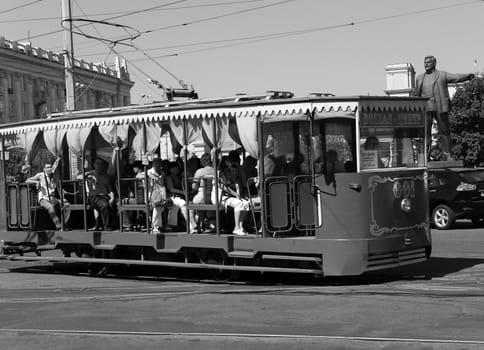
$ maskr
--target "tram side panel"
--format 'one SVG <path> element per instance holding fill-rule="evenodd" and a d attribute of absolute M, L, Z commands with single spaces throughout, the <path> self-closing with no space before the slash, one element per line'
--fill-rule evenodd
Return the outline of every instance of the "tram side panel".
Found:
<path fill-rule="evenodd" d="M 372 173 L 345 173 L 335 174 L 334 180 L 330 185 L 324 177 L 318 177 L 317 184 L 322 191 L 322 227 L 316 230 L 316 238 L 320 241 L 323 250 L 324 270 L 325 275 L 345 275 L 360 274 L 368 270 L 396 266 L 406 261 L 422 259 L 431 243 L 428 216 L 427 193 L 422 169 L 413 171 Z M 404 255 L 413 255 L 405 258 Z"/>

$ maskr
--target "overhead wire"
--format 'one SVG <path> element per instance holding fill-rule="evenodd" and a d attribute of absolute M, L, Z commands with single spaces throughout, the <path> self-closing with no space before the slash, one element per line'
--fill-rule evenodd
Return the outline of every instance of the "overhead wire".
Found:
<path fill-rule="evenodd" d="M 220 49 L 224 48 L 244 45 L 271 40 L 306 34 L 316 32 L 348 27 L 387 20 L 402 17 L 431 12 L 452 8 L 465 6 L 477 3 L 482 3 L 484 0 L 473 0 L 468 2 L 451 5 L 442 6 L 426 9 L 407 12 L 398 14 L 379 17 L 363 20 L 328 26 L 317 27 L 290 31 L 273 33 L 262 35 L 211 41 L 196 43 L 174 45 L 170 47 L 157 48 L 160 49 L 194 46 L 198 45 L 218 43 L 239 41 L 236 43 L 187 51 L 152 57 L 156 59 L 159 58 L 174 57 L 189 54 Z M 132 60 L 138 62 L 144 59 Z M 156 48 L 146 49 L 149 50 L 156 50 Z"/>
<path fill-rule="evenodd" d="M 350 26 L 381 21 L 396 18 L 442 10 L 456 7 L 460 7 L 484 1 L 482 0 L 473 0 L 464 3 L 442 6 L 426 9 L 407 12 L 398 14 L 379 17 L 358 21 L 341 24 L 290 31 L 273 33 L 261 35 L 217 40 L 175 45 L 156 48 L 152 48 L 142 49 L 145 51 L 150 51 L 161 50 L 184 47 L 197 46 L 229 42 L 241 42 L 236 44 L 225 45 L 183 52 L 164 55 L 153 57 L 154 58 L 161 58 L 178 56 L 200 52 L 220 49 L 240 45 L 244 45 L 257 42 L 276 39 L 298 35 L 308 34 L 308 33 L 340 28 Z M 180 26 L 184 26 L 184 24 L 176 24 L 178 25 L 169 26 L 151 30 L 143 31 L 140 33 L 151 33 L 155 31 L 172 28 Z M 103 53 L 84 54 L 82 57 L 95 56 Z M 191 23 L 199 23 L 210 18 L 206 18 L 191 22 Z M 131 53 L 134 51 L 120 51 L 123 53 Z M 140 61 L 145 59 L 139 59 L 135 61 Z M 236 13 L 226 14 L 227 15 L 231 15 Z"/>
<path fill-rule="evenodd" d="M 279 1 L 275 3 L 268 4 L 261 6 L 251 8 L 237 11 L 229 13 L 202 19 L 181 24 L 181 26 L 185 26 L 191 24 L 199 23 L 204 21 L 217 19 L 230 16 L 248 12 L 262 9 L 279 5 L 290 2 L 294 1 L 296 0 L 282 0 L 284 1 Z M 187 88 L 187 86 L 182 80 L 178 78 L 164 67 L 160 63 L 150 56 L 145 52 L 137 47 L 132 43 L 132 47 L 136 49 L 137 51 L 142 53 L 146 58 L 152 62 L 161 69 L 178 81 L 178 82 L 183 88 Z M 152 31 L 145 31 L 140 33 L 140 35 L 151 32 Z"/>
<path fill-rule="evenodd" d="M 143 53 L 143 55 L 154 63 L 161 69 L 172 77 L 184 88 L 186 88 L 186 86 L 181 79 L 180 79 L 165 67 L 158 62 L 154 60 L 148 55 L 138 48 L 133 44 L 129 44 L 120 42 L 119 40 L 114 42 L 110 40 L 102 38 L 98 32 L 99 37 L 97 37 L 86 34 L 80 29 L 76 27 L 77 32 L 74 33 L 84 36 L 88 38 L 94 39 L 99 41 L 105 44 L 109 43 L 113 44 L 110 50 L 113 50 L 114 46 L 121 44 L 129 46 Z M 129 26 L 119 26 L 125 29 Z M 97 23 L 100 21 L 93 21 L 93 23 Z M 149 78 L 151 76 L 145 75 Z M 106 24 L 104 21 L 101 23 Z"/>
<path fill-rule="evenodd" d="M 256 36 L 251 39 L 237 39 L 237 41 L 245 40 L 242 42 L 240 42 L 218 46 L 192 50 L 176 53 L 167 54 L 153 57 L 155 59 L 161 58 L 174 57 L 196 53 L 209 51 L 221 49 L 229 47 L 233 47 L 271 40 L 306 34 L 313 32 L 329 30 L 334 29 L 341 28 L 354 25 L 354 23 L 348 23 L 339 25 L 329 26 L 303 30 L 270 34 L 265 35 L 261 36 Z M 134 62 L 138 62 L 144 59 L 133 60 Z"/>
<path fill-rule="evenodd" d="M 175 0 L 177 1 L 172 1 L 168 3 L 144 9 L 133 11 L 120 15 L 104 19 L 106 21 L 111 21 L 111 20 L 120 18 L 136 14 L 154 10 L 155 9 L 187 1 L 189 0 Z M 62 28 L 61 30 L 57 30 L 32 36 L 31 36 L 27 38 L 18 39 L 17 41 L 29 40 L 35 38 L 51 35 L 53 34 L 62 32 Z M 41 0 L 36 0 L 39 1 L 43 1 Z"/>
<path fill-rule="evenodd" d="M 98 37 L 87 34 L 81 31 L 77 31 L 73 31 L 73 34 L 75 34 L 86 37 L 86 38 L 104 41 L 111 43 L 115 45 L 120 44 L 128 46 L 132 46 L 133 45 L 124 43 L 122 41 L 133 40 L 140 35 L 139 31 L 130 26 L 120 24 L 112 22 L 96 20 L 92 20 L 83 18 L 73 18 L 61 21 L 61 24 L 65 30 L 68 29 L 64 27 L 64 22 L 76 22 L 78 21 L 83 22 L 87 22 L 91 24 L 101 24 L 109 26 L 117 27 L 121 28 L 127 32 L 128 36 L 126 37 L 122 37 L 116 40 L 101 38 L 103 37 Z M 134 30 L 135 34 L 129 33 L 128 29 Z M 78 30 L 79 26 L 76 26 L 76 29 Z"/>
<path fill-rule="evenodd" d="M 189 25 L 210 21 L 240 14 L 258 10 L 271 7 L 277 6 L 282 4 L 292 2 L 296 0 L 283 0 L 275 3 L 259 6 L 237 11 L 232 12 L 214 16 L 204 18 L 196 20 L 168 26 L 158 28 L 144 31 L 140 31 L 141 34 L 147 34 L 163 30 L 171 29 L 179 27 L 185 27 Z"/>
<path fill-rule="evenodd" d="M 24 8 L 42 1 L 44 0 L 36 0 L 25 4 L 19 5 L 9 9 L 0 11 L 0 14 L 8 13 L 21 8 Z"/>
<path fill-rule="evenodd" d="M 101 43 L 108 47 L 110 50 L 107 57 L 106 56 L 106 60 L 110 53 L 112 52 L 124 59 L 135 69 L 139 71 L 139 72 L 147 77 L 151 77 L 150 76 L 134 64 L 133 64 L 127 59 L 118 53 L 114 48 L 116 45 L 115 43 L 110 47 L 107 42 L 103 41 L 101 41 Z M 136 76 L 145 86 L 147 86 L 153 91 L 157 93 L 161 93 L 160 92 L 152 87 L 152 86 L 145 83 L 145 80 L 139 78 L 139 76 L 133 72 L 131 73 Z M 101 33 L 97 30 L 97 28 L 93 25 L 94 30 L 96 31 L 100 38 L 101 37 L 102 37 Z M 77 2 L 76 3 L 77 7 L 81 10 L 80 11 L 84 13 L 84 12 Z M 76 29 L 82 33 L 81 29 L 78 28 Z M 93 81 L 89 84 L 89 86 L 91 85 Z"/>
<path fill-rule="evenodd" d="M 186 26 L 191 24 L 200 23 L 206 21 L 218 19 L 239 14 L 271 7 L 294 1 L 296 0 L 284 0 L 264 5 L 236 11 L 224 14 L 201 19 L 176 25 L 177 26 Z M 166 68 L 147 54 L 147 53 L 140 49 L 132 43 L 131 44 L 123 43 L 125 45 L 133 47 L 136 51 L 140 52 L 149 60 L 176 80 L 183 88 L 187 88 L 185 83 Z M 128 38 L 125 38 L 114 40 L 105 39 L 100 37 L 95 37 L 82 32 L 77 32 L 76 34 L 82 35 L 88 38 L 109 42 L 116 44 L 121 43 L 121 40 L 125 40 Z M 141 32 L 136 36 L 130 39 L 132 41 L 140 35 L 164 29 L 168 29 L 172 27 L 171 25 L 170 27 L 160 28 L 153 30 Z M 99 21 L 84 19 L 83 21 L 94 23 L 99 23 L 103 24 L 114 25 L 112 22 L 103 21 Z M 127 26 L 116 25 L 125 29 Z M 81 20 L 79 19 L 72 19 L 75 20 Z"/>
<path fill-rule="evenodd" d="M 245 0 L 243 1 L 230 1 L 218 3 L 183 6 L 164 8 L 153 9 L 152 11 L 164 11 L 185 9 L 194 8 L 212 7 L 233 5 L 236 4 L 242 4 L 255 2 L 268 1 L 266 0 Z M 0 20 L 0 24 L 3 23 L 11 23 L 30 22 L 35 21 L 54 20 L 58 20 L 58 16 L 54 17 L 30 18 L 16 19 Z M 128 14 L 133 11 L 121 11 L 119 12 L 113 12 L 90 14 L 85 14 L 85 16 L 92 17 L 111 15 Z M 36 0 L 41 1 L 43 0 Z"/>
<path fill-rule="evenodd" d="M 150 34 L 158 31 L 171 29 L 179 27 L 185 27 L 189 25 L 210 21 L 227 17 L 258 10 L 262 9 L 277 6 L 286 3 L 291 2 L 296 0 L 283 0 L 277 2 L 255 7 L 245 9 L 214 16 L 203 18 L 197 20 L 180 23 L 173 25 L 163 27 L 144 31 L 140 31 L 140 35 L 145 34 Z M 266 1 L 267 0 L 262 0 L 262 1 Z M 257 0 L 257 1 L 261 1 L 261 0 Z M 111 39 L 114 40 L 116 39 Z"/>
<path fill-rule="evenodd" d="M 87 92 L 89 87 L 92 86 L 92 85 L 97 78 L 99 73 L 97 73 L 94 78 L 92 78 L 90 82 L 89 82 L 84 90 L 80 95 L 76 96 L 76 102 L 81 96 Z M 145 83 L 144 84 L 144 80 L 140 78 L 137 74 L 132 71 L 131 74 L 132 74 L 136 77 L 146 86 L 147 86 L 153 91 L 159 93 L 152 86 Z M 103 62 L 108 59 L 112 52 L 113 53 L 117 54 L 115 49 L 114 48 L 115 44 L 113 44 L 106 56 Z M 87 16 L 83 10 L 77 2 L 78 1 L 75 1 L 76 5 L 83 14 L 85 16 Z M 98 30 L 93 24 L 92 26 L 93 28 L 99 36 L 100 37 L 102 37 L 101 33 Z M 84 82 L 82 78 L 77 74 L 75 74 L 76 78 L 82 82 Z M 133 68 L 138 69 L 138 67 L 127 60 L 133 67 Z M 117 55 L 124 59 L 126 59 L 120 55 Z M 108 44 L 104 42 L 103 44 L 107 45 Z M 78 30 L 83 31 L 78 28 L 76 29 Z"/>

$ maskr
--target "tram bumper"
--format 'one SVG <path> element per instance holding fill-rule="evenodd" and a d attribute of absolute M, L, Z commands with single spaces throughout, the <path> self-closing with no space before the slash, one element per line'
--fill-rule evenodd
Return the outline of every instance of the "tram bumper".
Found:
<path fill-rule="evenodd" d="M 429 236 L 420 232 L 411 231 L 402 233 L 389 237 L 370 240 L 368 243 L 368 262 L 367 271 L 382 269 L 401 266 L 420 262 L 428 260 L 429 255 L 429 249 L 431 245 Z"/>

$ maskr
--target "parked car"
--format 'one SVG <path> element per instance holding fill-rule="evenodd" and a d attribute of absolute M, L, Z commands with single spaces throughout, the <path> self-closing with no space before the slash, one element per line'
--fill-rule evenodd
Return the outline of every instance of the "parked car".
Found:
<path fill-rule="evenodd" d="M 484 226 L 484 168 L 437 168 L 428 170 L 428 180 L 431 221 L 436 228 L 442 230 L 451 228 L 454 224 L 456 219 L 470 219 L 476 226 Z"/>

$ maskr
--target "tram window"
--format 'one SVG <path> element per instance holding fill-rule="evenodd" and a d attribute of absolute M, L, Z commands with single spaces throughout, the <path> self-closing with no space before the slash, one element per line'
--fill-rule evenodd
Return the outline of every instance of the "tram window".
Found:
<path fill-rule="evenodd" d="M 292 177 L 296 175 L 303 175 L 311 173 L 310 161 L 312 161 L 316 175 L 324 173 L 325 169 L 332 168 L 332 172 L 350 172 L 355 171 L 354 140 L 354 122 L 349 119 L 336 119 L 322 120 L 314 123 L 312 133 L 309 129 L 310 125 L 307 121 L 301 122 L 288 121 L 273 123 L 269 123 L 264 126 L 264 143 L 265 147 L 264 166 L 264 176 L 285 176 Z M 328 166 L 328 150 L 330 155 L 331 166 Z"/>
<path fill-rule="evenodd" d="M 265 176 L 287 176 L 291 178 L 304 172 L 308 167 L 304 164 L 307 160 L 305 148 L 301 146 L 301 142 L 297 142 L 299 133 L 305 133 L 301 130 L 301 126 L 296 122 L 280 122 L 276 123 L 269 123 L 264 126 L 264 143 L 265 147 L 264 164 L 264 172 Z"/>
<path fill-rule="evenodd" d="M 315 173 L 321 173 L 330 172 L 334 173 L 349 172 L 353 172 L 356 170 L 354 152 L 354 125 L 352 121 L 344 119 L 332 119 L 315 123 L 314 138 L 313 142 Z"/>
<path fill-rule="evenodd" d="M 361 129 L 360 136 L 360 168 L 363 170 L 370 169 L 424 166 L 424 141 L 423 128 L 392 128 L 366 127 Z"/>

